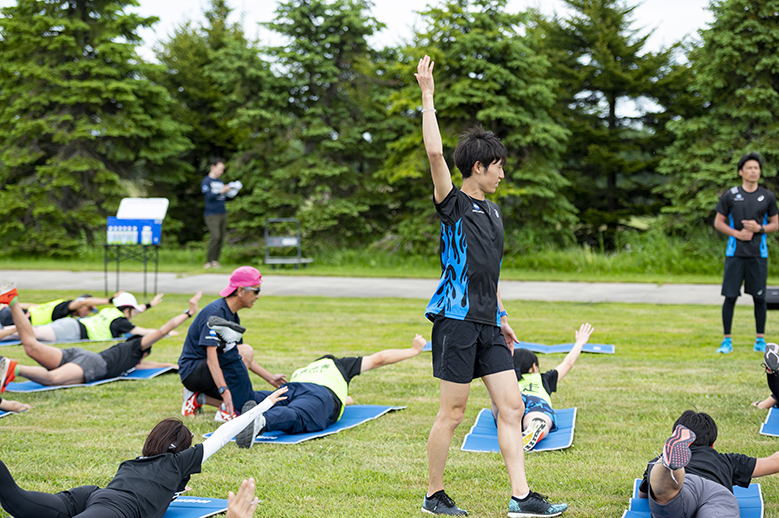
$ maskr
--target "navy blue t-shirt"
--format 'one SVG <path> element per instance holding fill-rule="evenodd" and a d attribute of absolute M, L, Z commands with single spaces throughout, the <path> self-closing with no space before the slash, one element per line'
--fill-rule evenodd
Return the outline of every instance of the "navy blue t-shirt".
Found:
<path fill-rule="evenodd" d="M 768 224 L 770 218 L 777 214 L 777 201 L 774 194 L 760 186 L 752 193 L 746 191 L 740 186 L 729 189 L 721 196 L 715 211 L 725 216 L 730 227 L 739 230 L 743 229 L 742 220 L 754 220 L 763 225 Z M 732 236 L 728 237 L 726 252 L 727 257 L 737 256 L 742 257 L 768 257 L 767 240 L 766 234 L 755 233 L 750 241 L 741 241 Z"/>
<path fill-rule="evenodd" d="M 233 313 L 230 309 L 225 298 L 219 298 L 208 305 L 196 315 L 188 330 L 183 346 L 183 350 L 178 362 L 180 377 L 182 381 L 190 375 L 198 363 L 207 358 L 206 347 L 212 346 L 217 348 L 218 344 L 217 337 L 207 325 L 209 317 L 215 315 L 240 325 L 240 319 L 237 313 Z M 226 352 L 218 352 L 220 364 L 242 359 L 236 346 Z M 243 343 L 242 339 L 238 342 Z"/>
<path fill-rule="evenodd" d="M 221 193 L 221 192 L 225 184 L 221 179 L 213 179 L 209 176 L 206 176 L 201 183 L 201 192 L 203 193 L 205 200 L 204 216 L 227 213 L 225 204 L 226 194 Z"/>
<path fill-rule="evenodd" d="M 432 321 L 439 315 L 453 319 L 500 326 L 497 292 L 503 249 L 503 225 L 500 211 L 497 205 L 491 201 L 474 199 L 453 186 L 449 193 L 442 202 L 435 205 L 441 221 L 441 235 L 440 248 L 442 275 L 438 286 L 425 311 L 426 317 Z"/>

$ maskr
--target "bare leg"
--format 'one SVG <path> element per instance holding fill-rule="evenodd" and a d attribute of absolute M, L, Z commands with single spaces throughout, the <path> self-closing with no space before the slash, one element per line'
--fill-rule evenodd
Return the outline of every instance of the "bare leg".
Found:
<path fill-rule="evenodd" d="M 650 487 L 654 500 L 659 504 L 664 505 L 673 499 L 681 490 L 685 476 L 685 469 L 681 468 L 672 472 L 671 470 L 658 463 L 653 466 L 651 470 L 649 479 Z"/>
<path fill-rule="evenodd" d="M 15 323 L 26 354 L 48 370 L 56 369 L 60 364 L 62 360 L 62 351 L 58 348 L 40 343 L 36 337 L 32 325 L 23 312 L 19 304 L 17 303 L 10 306 L 14 323 Z"/>
<path fill-rule="evenodd" d="M 62 366 L 52 370 L 48 370 L 42 367 L 26 366 L 18 365 L 18 371 L 19 375 L 45 386 L 71 385 L 85 382 L 84 373 L 83 369 L 74 363 L 67 363 Z"/>
<path fill-rule="evenodd" d="M 491 397 L 498 409 L 497 425 L 499 446 L 507 468 L 513 497 L 528 494 L 529 488 L 525 474 L 523 445 L 522 438 L 522 422 L 524 411 L 524 406 L 514 370 L 509 370 L 485 376 L 482 379 Z"/>
<path fill-rule="evenodd" d="M 172 367 L 176 367 L 177 364 L 166 363 L 146 361 L 143 361 L 138 363 L 135 367 L 137 369 L 148 369 L 155 368 Z"/>
<path fill-rule="evenodd" d="M 427 495 L 429 496 L 443 489 L 443 479 L 449 448 L 454 431 L 463 419 L 471 384 L 461 384 L 440 380 L 440 399 L 439 410 L 430 433 L 427 446 L 429 486 Z M 521 433 L 520 435 L 520 450 L 521 448 Z"/>

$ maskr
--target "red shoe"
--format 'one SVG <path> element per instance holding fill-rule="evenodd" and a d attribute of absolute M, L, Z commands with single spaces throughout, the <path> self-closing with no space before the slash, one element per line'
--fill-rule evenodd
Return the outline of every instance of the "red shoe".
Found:
<path fill-rule="evenodd" d="M 17 365 L 17 362 L 4 357 L 0 358 L 0 383 L 3 383 L 0 387 L 0 393 L 5 392 L 6 388 L 9 383 L 15 379 L 15 369 Z"/>
<path fill-rule="evenodd" d="M 197 401 L 200 394 L 196 392 L 191 391 L 184 387 L 183 392 L 183 402 L 181 410 L 181 415 L 186 417 L 189 416 L 194 416 L 200 413 L 202 405 Z"/>
<path fill-rule="evenodd" d="M 14 283 L 7 282 L 0 287 L 0 304 L 10 304 L 18 295 L 18 293 Z"/>
<path fill-rule="evenodd" d="M 227 422 L 233 419 L 237 416 L 234 411 L 232 414 L 227 413 L 224 408 L 224 404 L 222 404 L 220 408 L 216 412 L 214 417 L 214 421 L 221 422 Z"/>

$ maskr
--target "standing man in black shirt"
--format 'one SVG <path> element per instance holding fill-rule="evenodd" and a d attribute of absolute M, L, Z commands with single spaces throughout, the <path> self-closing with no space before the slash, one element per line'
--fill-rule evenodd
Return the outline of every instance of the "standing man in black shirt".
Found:
<path fill-rule="evenodd" d="M 433 322 L 432 339 L 433 375 L 440 380 L 440 406 L 427 443 L 429 486 L 421 509 L 431 514 L 468 515 L 443 490 L 443 478 L 449 447 L 454 431 L 462 421 L 472 380 L 481 377 L 498 411 L 497 419 L 499 444 L 508 472 L 512 490 L 508 516 L 557 516 L 567 509 L 567 504 L 550 504 L 544 497 L 530 490 L 525 475 L 522 439 L 522 420 L 524 409 L 512 362 L 513 344 L 518 340 L 510 325 L 500 297 L 498 285 L 503 248 L 503 224 L 498 206 L 484 197 L 495 192 L 504 174 L 507 151 L 496 135 L 478 128 L 467 131 L 455 149 L 454 160 L 463 177 L 462 191 L 453 186 L 450 172 L 443 155 L 443 147 L 434 107 L 433 62 L 426 56 L 419 61 L 416 77 L 422 92 L 422 115 L 424 144 L 429 159 L 434 187 L 434 202 L 441 221 L 441 247 L 442 276 L 438 287 L 426 309 L 426 316 Z"/>
<path fill-rule="evenodd" d="M 648 464 L 639 491 L 639 498 L 649 498 L 650 510 L 653 518 L 682 516 L 713 517 L 724 517 L 739 516 L 739 506 L 732 489 L 734 485 L 748 487 L 752 478 L 779 473 L 779 452 L 765 458 L 755 458 L 736 453 L 722 454 L 713 449 L 718 433 L 716 423 L 708 414 L 686 410 L 674 424 L 674 432 L 666 441 L 662 454 Z"/>
<path fill-rule="evenodd" d="M 210 171 L 201 183 L 201 190 L 205 199 L 204 217 L 208 228 L 210 237 L 207 254 L 207 260 L 203 268 L 217 268 L 221 266 L 218 261 L 227 230 L 226 193 L 230 190 L 230 186 L 225 184 L 220 178 L 225 170 L 224 160 L 220 157 L 214 157 L 210 163 Z"/>
<path fill-rule="evenodd" d="M 724 337 L 717 353 L 732 353 L 731 327 L 735 305 L 743 282 L 746 293 L 753 295 L 756 327 L 755 351 L 764 352 L 766 344 L 764 337 L 767 311 L 766 298 L 768 255 L 766 234 L 779 231 L 779 217 L 775 195 L 759 185 L 762 162 L 759 153 L 750 153 L 741 157 L 738 163 L 738 173 L 742 178 L 742 185 L 731 188 L 722 195 L 715 209 L 714 228 L 728 236 L 722 294 L 725 298 L 722 309 Z"/>

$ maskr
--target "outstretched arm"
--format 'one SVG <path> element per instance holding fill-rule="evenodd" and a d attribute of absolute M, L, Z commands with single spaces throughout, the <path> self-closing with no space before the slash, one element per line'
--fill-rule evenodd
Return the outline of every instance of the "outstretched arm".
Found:
<path fill-rule="evenodd" d="M 384 366 L 400 362 L 420 354 L 426 343 L 426 339 L 417 333 L 412 342 L 411 348 L 407 349 L 390 349 L 378 352 L 363 358 L 361 368 L 361 373 Z"/>
<path fill-rule="evenodd" d="M 110 304 L 112 299 L 107 298 L 93 297 L 88 297 L 71 300 L 68 306 L 68 310 L 72 313 L 83 307 L 88 307 L 95 306 L 106 305 Z M 114 295 L 115 297 L 118 293 Z"/>
<path fill-rule="evenodd" d="M 588 322 L 581 325 L 579 330 L 575 332 L 576 341 L 571 351 L 567 354 L 562 363 L 557 366 L 556 369 L 558 373 L 558 381 L 562 380 L 568 372 L 572 369 L 580 354 L 583 347 L 587 342 L 594 329 Z"/>
<path fill-rule="evenodd" d="M 288 387 L 282 387 L 269 395 L 266 399 L 249 411 L 221 425 L 203 444 L 204 449 L 203 462 L 206 460 L 251 423 L 257 417 L 265 412 L 273 406 L 277 401 L 287 399 L 282 395 L 288 391 Z"/>
<path fill-rule="evenodd" d="M 189 301 L 188 315 L 184 313 L 177 315 L 171 319 L 165 324 L 157 330 L 152 330 L 147 334 L 143 335 L 141 342 L 141 349 L 145 350 L 149 348 L 155 343 L 198 312 L 198 302 L 202 296 L 202 292 L 197 292 Z M 133 331 L 140 328 L 135 327 Z"/>
<path fill-rule="evenodd" d="M 416 77 L 422 92 L 422 102 L 423 138 L 431 169 L 431 174 L 434 185 L 434 198 L 437 203 L 442 202 L 452 189 L 451 174 L 443 155 L 443 146 L 434 106 L 434 86 L 433 73 L 434 63 L 428 55 L 419 60 Z"/>
<path fill-rule="evenodd" d="M 769 457 L 763 458 L 758 458 L 751 477 L 759 477 L 774 474 L 779 472 L 779 451 Z"/>

